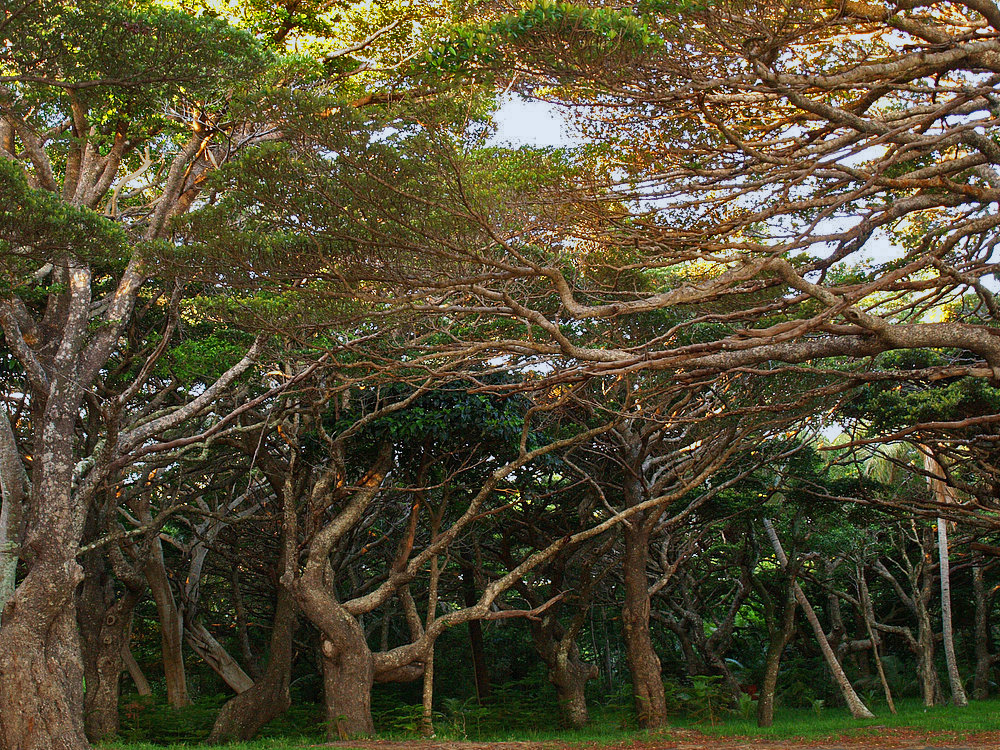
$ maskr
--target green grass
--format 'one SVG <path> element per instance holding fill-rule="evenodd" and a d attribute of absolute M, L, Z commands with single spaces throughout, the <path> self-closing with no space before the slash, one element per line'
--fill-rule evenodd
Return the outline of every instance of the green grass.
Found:
<path fill-rule="evenodd" d="M 930 732 L 951 732 L 959 735 L 1000 730 L 1000 699 L 973 702 L 966 708 L 944 706 L 925 709 L 918 699 L 897 700 L 897 715 L 892 715 L 885 704 L 871 706 L 877 718 L 866 720 L 854 720 L 844 708 L 801 709 L 776 709 L 774 725 L 768 728 L 758 728 L 754 720 L 730 715 L 723 717 L 719 723 L 712 725 L 705 722 L 696 723 L 686 719 L 679 720 L 673 725 L 697 729 L 708 735 L 723 737 L 764 737 L 778 739 L 802 738 L 807 739 L 819 739 L 849 733 L 863 734 L 876 733 L 883 727 L 901 727 Z"/>
<path fill-rule="evenodd" d="M 1000 699 L 972 703 L 967 709 L 947 706 L 925 710 L 919 700 L 898 701 L 899 714 L 892 716 L 885 705 L 875 705 L 876 719 L 854 721 L 843 708 L 781 708 L 776 711 L 774 726 L 764 729 L 758 728 L 753 721 L 727 712 L 718 717 L 715 724 L 687 715 L 674 715 L 664 735 L 672 729 L 697 730 L 707 735 L 722 738 L 749 738 L 826 740 L 843 735 L 876 735 L 888 727 L 908 728 L 928 732 L 946 732 L 957 737 L 980 732 L 1000 731 Z M 534 729 L 486 733 L 471 737 L 469 741 L 536 741 L 570 745 L 618 743 L 632 739 L 647 740 L 656 734 L 638 730 L 631 726 L 631 716 L 619 707 L 594 706 L 591 725 L 582 730 Z M 186 748 L 240 750 L 297 750 L 323 742 L 316 735 L 295 737 L 272 737 L 251 742 L 217 746 L 192 743 L 166 745 L 121 742 L 104 745 L 111 750 L 164 750 Z M 438 741 L 461 741 L 461 736 L 450 730 L 452 726 L 443 720 L 438 723 Z M 380 735 L 399 739 L 410 739 L 415 736 L 402 730 Z"/>

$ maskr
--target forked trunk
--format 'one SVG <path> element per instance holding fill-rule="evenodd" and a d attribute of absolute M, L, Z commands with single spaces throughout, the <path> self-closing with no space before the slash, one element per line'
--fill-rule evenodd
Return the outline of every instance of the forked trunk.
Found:
<path fill-rule="evenodd" d="M 641 521 L 636 519 L 634 528 L 625 528 L 625 558 L 624 569 L 625 599 L 622 616 L 626 656 L 632 679 L 636 709 L 640 726 L 644 728 L 655 728 L 667 723 L 666 699 L 661 674 L 661 665 L 650 636 L 650 604 L 647 575 L 648 549 L 648 534 L 641 529 Z"/>
<path fill-rule="evenodd" d="M 209 739 L 211 743 L 252 740 L 266 724 L 286 711 L 291 703 L 289 690 L 293 651 L 293 638 L 297 625 L 294 600 L 288 592 L 280 588 L 275 609 L 268 664 L 263 674 L 250 688 L 231 699 L 223 707 L 215 722 Z"/>

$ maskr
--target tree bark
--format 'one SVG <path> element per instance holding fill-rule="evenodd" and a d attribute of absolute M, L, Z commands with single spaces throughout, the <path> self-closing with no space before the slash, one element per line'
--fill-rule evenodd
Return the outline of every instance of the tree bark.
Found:
<path fill-rule="evenodd" d="M 473 670 L 476 689 L 477 701 L 481 704 L 489 698 L 491 690 L 488 667 L 485 655 L 482 624 L 479 620 L 471 620 L 468 624 Z M 465 606 L 470 607 L 476 605 L 477 598 L 473 566 L 462 566 L 462 587 Z"/>
<path fill-rule="evenodd" d="M 152 542 L 150 556 L 143 569 L 156 605 L 160 623 L 162 656 L 166 684 L 168 705 L 177 708 L 191 704 L 187 689 L 182 647 L 184 630 L 183 617 L 176 603 L 167 574 L 160 541 L 156 537 Z"/>
<path fill-rule="evenodd" d="M 252 740 L 266 724 L 286 711 L 291 704 L 289 690 L 293 653 L 293 638 L 297 625 L 296 609 L 293 597 L 282 587 L 278 592 L 267 665 L 262 676 L 247 690 L 230 699 L 223 707 L 213 726 L 209 739 L 211 743 Z"/>
<path fill-rule="evenodd" d="M 28 494 L 28 479 L 17 446 L 9 416 L 5 409 L 0 415 L 0 494 L 2 498 L 0 502 L 0 615 L 13 594 L 15 587 L 25 501 Z"/>
<path fill-rule="evenodd" d="M 795 597 L 813 631 L 828 666 L 833 676 L 834 681 L 844 698 L 853 718 L 873 718 L 874 714 L 866 707 L 854 690 L 840 664 L 815 613 L 798 583 L 793 580 L 791 585 Z M 764 523 L 765 529 L 782 569 L 788 570 L 788 560 L 770 520 L 765 518 Z"/>
<path fill-rule="evenodd" d="M 126 582 L 124 592 L 116 597 L 109 572 L 101 549 L 88 552 L 84 561 L 85 577 L 77 596 L 77 618 L 80 629 L 85 681 L 84 708 L 84 721 L 87 737 L 95 743 L 117 736 L 119 727 L 118 707 L 121 679 L 134 609 L 140 598 L 139 588 Z"/>
<path fill-rule="evenodd" d="M 211 634 L 200 620 L 188 623 L 185 629 L 186 641 L 192 648 L 226 684 L 238 694 L 250 689 L 255 682 L 242 669 L 236 661 L 226 650 Z"/>
<path fill-rule="evenodd" d="M 83 717 L 83 669 L 73 593 L 83 576 L 71 547 L 69 554 L 35 559 L 28 573 L 8 603 L 0 638 L 0 746 L 7 750 L 86 750 L 89 746 L 85 735 Z M 48 554 L 56 553 L 55 549 L 45 549 Z"/>
<path fill-rule="evenodd" d="M 355 618 L 344 612 L 334 613 L 335 618 L 342 621 L 342 627 L 334 633 L 324 628 L 321 650 L 323 665 L 324 689 L 328 737 L 335 738 L 347 739 L 375 734 L 371 710 L 371 695 L 374 682 L 374 661 L 360 625 Z M 329 640 L 330 634 L 335 635 L 336 640 Z"/>
<path fill-rule="evenodd" d="M 780 626 L 776 627 L 772 617 L 770 638 L 765 660 L 765 668 L 762 682 L 758 694 L 757 723 L 759 727 L 769 727 L 773 725 L 774 703 L 781 657 L 795 630 L 795 614 L 797 602 L 790 586 L 786 594 Z M 773 610 L 774 605 L 767 605 Z"/>
<path fill-rule="evenodd" d="M 634 697 L 639 724 L 642 728 L 657 728 L 667 723 L 666 701 L 661 672 L 661 665 L 650 636 L 650 603 L 647 574 L 649 536 L 640 518 L 636 517 L 632 522 L 633 526 L 624 528 L 625 541 L 624 576 L 625 599 L 622 612 L 623 632 L 626 649 L 626 657 L 632 678 Z"/>
<path fill-rule="evenodd" d="M 131 652 L 128 644 L 123 646 L 122 653 L 123 663 L 135 685 L 137 693 L 141 696 L 147 696 L 152 695 L 151 686 L 142 671 Z"/>
<path fill-rule="evenodd" d="M 938 517 L 937 522 L 937 535 L 938 543 L 942 610 L 942 636 L 952 701 L 957 706 L 968 706 L 968 701 L 959 672 L 955 651 L 952 615 L 950 581 L 950 565 L 948 545 L 947 526 L 945 519 Z"/>
<path fill-rule="evenodd" d="M 865 576 L 865 568 L 859 564 L 856 569 L 860 604 L 865 628 L 871 643 L 873 656 L 875 661 L 879 677 L 890 713 L 894 715 L 897 713 L 892 694 L 884 669 L 883 663 L 879 651 L 879 638 L 875 631 L 875 621 L 874 612 Z"/>
<path fill-rule="evenodd" d="M 993 667 L 997 660 L 997 656 L 991 652 L 989 611 L 989 599 L 987 595 L 982 564 L 975 564 L 972 569 L 975 604 L 975 642 L 976 664 L 973 692 L 973 697 L 977 700 L 986 700 L 989 696 L 989 690 L 990 678 Z"/>

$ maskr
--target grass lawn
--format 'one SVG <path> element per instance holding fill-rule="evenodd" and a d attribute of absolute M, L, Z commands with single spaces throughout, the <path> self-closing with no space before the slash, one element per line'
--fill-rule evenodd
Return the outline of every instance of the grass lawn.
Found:
<path fill-rule="evenodd" d="M 777 711 L 774 726 L 765 729 L 757 728 L 753 720 L 727 713 L 717 717 L 714 724 L 702 717 L 682 716 L 672 718 L 671 726 L 658 733 L 624 728 L 621 713 L 595 708 L 592 725 L 579 731 L 515 731 L 473 738 L 476 744 L 496 743 L 497 750 L 508 750 L 511 743 L 541 743 L 552 747 L 595 746 L 650 748 L 658 746 L 683 746 L 686 741 L 710 748 L 713 739 L 726 746 L 743 741 L 748 745 L 766 742 L 768 746 L 786 741 L 793 746 L 810 741 L 825 744 L 847 738 L 877 748 L 881 737 L 912 737 L 913 743 L 946 746 L 950 743 L 962 744 L 971 734 L 996 733 L 995 742 L 1000 738 L 1000 700 L 976 702 L 964 709 L 947 706 L 925 710 L 918 700 L 900 702 L 898 715 L 892 716 L 884 705 L 875 705 L 876 719 L 858 721 L 851 719 L 846 710 L 838 708 L 788 709 Z M 255 742 L 216 746 L 190 744 L 158 745 L 147 743 L 115 743 L 104 746 L 118 750 L 162 750 L 166 748 L 225 748 L 229 750 L 297 750 L 323 743 L 317 736 L 261 739 Z M 410 743 L 417 747 L 426 742 L 405 734 L 385 735 L 393 750 Z M 442 728 L 433 744 L 438 747 L 462 743 L 465 739 Z M 339 748 L 368 745 L 360 741 L 356 744 L 338 743 Z"/>

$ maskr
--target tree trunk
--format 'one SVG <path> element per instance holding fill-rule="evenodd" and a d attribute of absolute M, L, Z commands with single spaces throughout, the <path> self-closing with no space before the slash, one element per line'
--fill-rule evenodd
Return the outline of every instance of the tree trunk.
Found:
<path fill-rule="evenodd" d="M 131 652 L 128 644 L 124 644 L 122 651 L 122 657 L 124 665 L 133 681 L 135 685 L 137 693 L 141 696 L 149 696 L 153 694 L 149 683 Z"/>
<path fill-rule="evenodd" d="M 211 634 L 200 620 L 188 623 L 185 633 L 187 642 L 192 648 L 226 684 L 238 694 L 250 689 L 255 682 L 242 669 L 236 661 L 226 650 Z"/>
<path fill-rule="evenodd" d="M 917 641 L 918 669 L 924 706 L 930 707 L 941 704 L 940 693 L 940 687 L 934 661 L 934 636 L 930 614 L 925 600 L 919 592 L 915 592 L 914 600 L 916 608 L 918 631 Z"/>
<path fill-rule="evenodd" d="M 263 726 L 286 711 L 291 704 L 289 690 L 293 651 L 293 637 L 298 624 L 293 597 L 282 587 L 278 593 L 267 665 L 262 676 L 247 690 L 230 699 L 223 707 L 215 722 L 209 739 L 210 743 L 252 740 Z"/>
<path fill-rule="evenodd" d="M 762 682 L 758 694 L 757 723 L 759 727 L 769 727 L 773 725 L 774 702 L 781 658 L 783 652 L 794 632 L 795 626 L 795 611 L 798 604 L 795 597 L 789 587 L 785 600 L 780 627 L 773 629 L 773 621 L 765 663 L 765 668 Z"/>
<path fill-rule="evenodd" d="M 889 684 L 885 672 L 879 649 L 879 639 L 875 631 L 875 622 L 874 612 L 866 580 L 864 567 L 859 564 L 856 569 L 861 612 L 866 631 L 871 643 L 872 651 L 880 680 L 890 713 L 894 715 L 897 713 Z"/>
<path fill-rule="evenodd" d="M 101 549 L 88 552 L 84 561 L 85 577 L 77 596 L 77 618 L 80 630 L 85 681 L 84 708 L 84 720 L 87 737 L 95 743 L 117 736 L 119 727 L 118 708 L 121 678 L 134 609 L 139 600 L 140 593 L 137 588 L 126 586 L 125 591 L 116 598 L 113 585 Z"/>
<path fill-rule="evenodd" d="M 171 707 L 178 708 L 191 704 L 188 695 L 182 649 L 184 628 L 183 617 L 176 604 L 167 574 L 160 541 L 157 537 L 153 540 L 149 558 L 143 569 L 157 608 L 161 631 L 162 659 L 165 677 L 168 703 Z"/>
<path fill-rule="evenodd" d="M 0 746 L 6 750 L 78 750 L 89 747 L 83 727 L 83 668 L 74 595 L 84 573 L 76 558 L 88 506 L 87 498 L 73 496 L 72 485 L 74 462 L 73 440 L 84 386 L 60 373 L 53 377 L 43 411 L 37 408 L 32 414 L 36 434 L 30 498 L 25 523 L 24 552 L 27 558 L 26 574 L 6 604 L 0 629 Z"/>
<path fill-rule="evenodd" d="M 374 734 L 374 726 L 371 713 L 371 695 L 374 682 L 374 661 L 359 623 L 348 614 L 343 613 L 346 627 L 339 634 L 338 642 L 329 641 L 325 632 L 321 647 L 328 737 L 346 739 Z"/>
<path fill-rule="evenodd" d="M 485 654 L 482 625 L 480 620 L 475 619 L 468 622 L 468 627 L 477 700 L 481 704 L 489 698 L 491 690 L 488 667 Z M 475 605 L 478 599 L 475 584 L 474 571 L 471 565 L 462 567 L 462 584 L 465 606 L 470 607 Z"/>
<path fill-rule="evenodd" d="M 595 665 L 581 661 L 575 643 L 567 653 L 560 653 L 554 663 L 550 665 L 548 677 L 556 690 L 564 725 L 573 728 L 583 728 L 589 720 L 585 691 L 587 681 L 598 678 L 598 669 Z"/>
<path fill-rule="evenodd" d="M 988 700 L 991 671 L 997 659 L 990 649 L 989 601 L 987 597 L 982 565 L 976 564 L 972 570 L 975 602 L 975 641 L 976 667 L 974 680 L 973 695 L 976 700 Z"/>
<path fill-rule="evenodd" d="M 73 593 L 83 576 L 75 557 L 75 549 L 70 546 L 60 558 L 38 557 L 6 606 L 4 627 L 0 628 L 0 746 L 6 750 L 84 750 L 89 747 L 84 731 L 83 712 L 83 669 Z M 52 545 L 46 545 L 45 553 L 57 552 Z"/>
<path fill-rule="evenodd" d="M 662 726 L 667 722 L 666 702 L 659 659 L 655 652 L 650 635 L 650 604 L 647 575 L 648 549 L 648 532 L 642 528 L 642 520 L 635 517 L 632 528 L 625 528 L 625 549 L 624 572 L 625 598 L 622 615 L 623 629 L 628 665 L 631 672 L 636 709 L 640 726 L 644 728 L 654 728 Z"/>
<path fill-rule="evenodd" d="M 942 636 L 952 701 L 957 706 L 968 706 L 968 701 L 959 672 L 955 651 L 952 617 L 950 582 L 950 565 L 948 545 L 947 524 L 945 519 L 938 517 L 937 522 L 937 535 L 938 543 L 942 612 Z"/>
<path fill-rule="evenodd" d="M 873 718 L 874 714 L 866 707 L 854 690 L 836 657 L 819 620 L 798 583 L 793 580 L 792 585 L 793 593 L 811 627 L 835 682 L 849 709 L 853 718 Z M 769 519 L 764 518 L 764 524 L 766 532 L 782 568 L 787 570 L 788 562 L 774 528 Z"/>
<path fill-rule="evenodd" d="M 0 415 L 0 615 L 13 594 L 15 587 L 24 505 L 28 489 L 28 480 L 19 453 L 8 414 L 5 409 Z"/>

